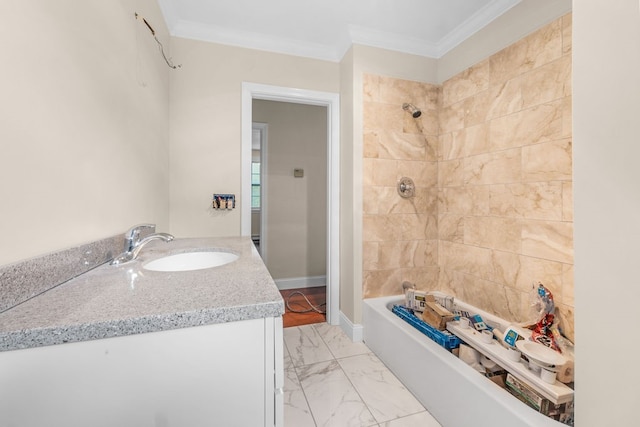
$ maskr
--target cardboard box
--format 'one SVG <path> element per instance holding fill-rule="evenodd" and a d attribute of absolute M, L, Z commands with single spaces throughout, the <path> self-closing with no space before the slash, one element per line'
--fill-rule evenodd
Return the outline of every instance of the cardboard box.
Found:
<path fill-rule="evenodd" d="M 519 380 L 509 373 L 507 373 L 505 380 L 506 389 L 514 396 L 532 408 L 546 416 L 571 426 L 574 426 L 574 404 L 573 400 L 569 402 L 560 404 L 555 404 L 542 396 L 525 382 Z"/>
<path fill-rule="evenodd" d="M 447 322 L 454 320 L 454 314 L 436 302 L 433 295 L 427 295 L 424 310 L 422 314 L 422 319 L 428 324 L 439 330 L 445 330 Z"/>
<path fill-rule="evenodd" d="M 503 389 L 506 388 L 505 380 L 507 375 L 507 372 L 503 370 L 499 370 L 501 371 L 493 372 L 487 372 L 485 375 L 486 379 L 487 378 Z"/>

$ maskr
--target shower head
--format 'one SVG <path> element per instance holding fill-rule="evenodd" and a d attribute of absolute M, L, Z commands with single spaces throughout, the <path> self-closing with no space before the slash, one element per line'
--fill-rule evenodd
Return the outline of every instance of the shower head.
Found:
<path fill-rule="evenodd" d="M 417 118 L 421 116 L 421 110 L 412 104 L 408 103 L 404 103 L 402 106 L 403 109 L 411 114 L 413 118 Z"/>

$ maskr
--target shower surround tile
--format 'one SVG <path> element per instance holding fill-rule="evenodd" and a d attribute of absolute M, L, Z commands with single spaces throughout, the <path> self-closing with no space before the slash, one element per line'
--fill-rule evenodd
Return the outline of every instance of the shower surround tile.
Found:
<path fill-rule="evenodd" d="M 553 141 L 542 144 L 538 144 L 522 148 L 522 158 L 523 168 L 522 172 L 524 181 L 549 181 L 553 180 L 568 181 L 572 179 L 572 141 L 569 139 L 564 139 L 557 141 Z"/>
<path fill-rule="evenodd" d="M 440 87 L 436 85 L 364 74 L 364 101 L 363 119 L 364 141 L 363 178 L 363 261 L 364 295 L 369 296 L 390 292 L 399 293 L 396 289 L 404 276 L 417 277 L 416 271 L 437 265 L 437 243 L 438 167 L 437 163 L 440 127 L 439 113 Z M 415 184 L 415 197 L 408 199 L 400 198 L 396 188 L 398 180 L 403 177 L 412 178 Z M 404 103 L 411 103 L 421 109 L 422 115 L 416 119 L 401 108 Z M 430 275 L 435 286 L 437 278 Z"/>
<path fill-rule="evenodd" d="M 528 302 L 532 285 L 540 280 L 554 293 L 565 332 L 573 338 L 573 235 L 571 36 L 572 19 L 570 14 L 554 21 L 438 85 L 365 74 L 363 130 L 365 137 L 363 188 L 363 295 L 367 297 L 399 294 L 403 280 L 413 281 L 422 290 L 438 289 L 450 293 L 486 310 L 515 321 L 529 316 Z M 417 197 L 409 204 L 395 196 L 395 181 L 400 176 L 410 176 L 416 181 Z M 410 102 L 429 112 L 427 122 L 413 120 L 408 113 L 398 111 L 403 102 Z M 435 114 L 438 119 L 438 134 L 432 137 L 425 125 L 433 120 Z"/>
<path fill-rule="evenodd" d="M 571 54 L 572 48 L 572 16 L 573 15 L 569 14 L 562 17 L 562 48 L 563 54 Z"/>
<path fill-rule="evenodd" d="M 464 178 L 465 184 L 478 185 L 508 183 L 520 181 L 522 173 L 522 151 L 519 149 L 511 149 L 472 156 L 465 159 L 464 170 Z"/>
<path fill-rule="evenodd" d="M 522 253 L 529 256 L 558 261 L 565 263 L 572 263 L 573 259 L 573 224 L 568 222 L 559 222 L 531 221 L 523 223 L 522 234 Z"/>
<path fill-rule="evenodd" d="M 557 181 L 549 181 L 545 182 L 521 183 L 491 186 L 490 193 L 490 214 L 495 216 L 506 217 L 550 220 L 554 220 L 558 221 L 563 220 L 563 211 L 564 207 L 563 194 L 564 183 Z"/>
<path fill-rule="evenodd" d="M 554 101 L 554 102 L 543 104 L 509 115 L 495 119 L 490 122 L 490 128 L 488 140 L 490 142 L 492 151 L 518 147 L 549 141 L 557 140 L 563 137 L 563 112 L 564 105 L 562 101 Z"/>
<path fill-rule="evenodd" d="M 378 92 L 380 97 L 373 101 L 400 106 L 404 103 L 411 103 L 419 107 L 424 111 L 431 110 L 436 110 L 440 93 L 438 86 L 425 84 L 420 82 L 398 79 L 392 77 L 380 76 L 378 80 L 379 86 Z"/>
<path fill-rule="evenodd" d="M 398 289 L 403 282 L 403 271 L 400 269 L 381 270 L 378 269 L 374 270 L 367 270 L 363 271 L 363 298 L 371 298 L 389 295 L 395 295 L 401 292 Z"/>
<path fill-rule="evenodd" d="M 562 56 L 562 20 L 558 19 L 530 35 L 525 37 L 494 55 L 490 59 L 490 74 L 492 83 L 505 81 L 523 74 L 531 70 L 548 63 Z"/>
<path fill-rule="evenodd" d="M 465 99 L 480 92 L 485 90 L 489 87 L 490 65 L 489 60 L 484 60 L 455 76 L 448 81 L 449 84 L 443 87 L 442 94 L 442 106 L 448 106 Z"/>

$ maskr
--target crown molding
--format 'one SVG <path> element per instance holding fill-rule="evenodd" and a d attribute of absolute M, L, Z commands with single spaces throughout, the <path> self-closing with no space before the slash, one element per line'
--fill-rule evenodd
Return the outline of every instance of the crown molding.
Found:
<path fill-rule="evenodd" d="M 226 27 L 202 24 L 190 21 L 178 20 L 170 30 L 172 36 L 198 40 L 239 47 L 296 56 L 306 57 L 334 62 L 339 62 L 342 57 L 338 49 L 328 45 L 317 44 L 290 39 L 243 31 L 239 31 Z"/>
<path fill-rule="evenodd" d="M 250 32 L 236 30 L 232 28 L 205 24 L 172 18 L 166 22 L 172 36 L 192 39 L 245 48 L 335 62 L 339 62 L 353 44 L 365 45 L 409 54 L 438 59 L 499 16 L 523 0 L 493 0 L 436 43 L 419 38 L 386 32 L 360 26 L 349 25 L 347 34 L 336 45 L 320 44 Z M 165 18 L 174 16 L 170 2 L 159 1 Z"/>
<path fill-rule="evenodd" d="M 478 11 L 449 33 L 438 42 L 438 52 L 436 58 L 441 57 L 494 20 L 522 1 L 523 0 L 494 0 L 483 8 Z"/>

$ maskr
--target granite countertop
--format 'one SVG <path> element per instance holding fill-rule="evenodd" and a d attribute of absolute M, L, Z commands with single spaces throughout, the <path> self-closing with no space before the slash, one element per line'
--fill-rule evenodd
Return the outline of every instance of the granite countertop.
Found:
<path fill-rule="evenodd" d="M 51 289 L 0 314 L 0 351 L 5 351 L 151 332 L 267 317 L 281 316 L 284 312 L 284 305 L 280 294 L 250 238 L 246 237 L 176 239 L 169 243 L 158 241 L 150 242 L 140 253 L 137 260 L 118 266 L 112 266 L 107 263 Z M 142 264 L 169 254 L 195 250 L 220 250 L 234 253 L 239 256 L 237 261 L 218 267 L 193 271 L 173 272 L 157 272 L 142 269 Z"/>

